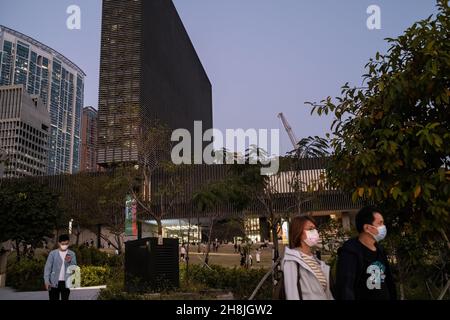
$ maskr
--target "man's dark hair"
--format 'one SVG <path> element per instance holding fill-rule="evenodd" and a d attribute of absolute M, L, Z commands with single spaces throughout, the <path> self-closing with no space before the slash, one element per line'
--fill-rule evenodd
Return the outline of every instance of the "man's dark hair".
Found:
<path fill-rule="evenodd" d="M 357 213 L 355 220 L 356 228 L 358 232 L 358 233 L 362 233 L 364 229 L 363 228 L 365 224 L 367 224 L 371 225 L 374 221 L 374 214 L 378 212 L 378 214 L 382 212 L 377 208 L 373 206 L 367 206 L 363 208 Z"/>
<path fill-rule="evenodd" d="M 70 239 L 69 235 L 65 234 L 61 235 L 60 234 L 59 239 L 60 244 L 61 242 L 70 241 Z"/>

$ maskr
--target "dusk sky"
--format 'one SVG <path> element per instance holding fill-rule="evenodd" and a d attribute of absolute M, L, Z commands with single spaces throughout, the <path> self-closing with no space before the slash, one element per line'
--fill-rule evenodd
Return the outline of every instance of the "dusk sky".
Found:
<path fill-rule="evenodd" d="M 398 36 L 414 22 L 436 12 L 435 0 L 348 0 L 344 1 L 282 0 L 173 0 L 213 86 L 214 126 L 220 130 L 239 128 L 280 129 L 282 153 L 293 149 L 277 115 L 280 111 L 284 112 L 299 139 L 311 135 L 324 135 L 330 125 L 330 119 L 310 116 L 310 109 L 305 106 L 304 101 L 318 101 L 325 97 L 338 95 L 341 87 L 346 81 L 359 86 L 366 61 L 378 51 L 384 52 L 387 47 L 384 38 Z M 97 108 L 100 46 L 101 0 L 0 0 L 0 23 L 30 36 L 62 53 L 83 69 L 87 75 L 85 87 L 85 104 Z M 367 6 L 377 4 L 381 9 L 382 30 L 371 30 L 366 27 Z M 67 30 L 66 25 L 67 16 L 66 10 L 69 5 L 78 5 L 81 9 L 81 30 Z"/>

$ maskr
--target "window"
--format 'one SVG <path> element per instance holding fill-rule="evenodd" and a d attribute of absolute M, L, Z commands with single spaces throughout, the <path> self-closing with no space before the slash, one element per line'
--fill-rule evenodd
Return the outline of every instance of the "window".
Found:
<path fill-rule="evenodd" d="M 17 45 L 17 54 L 18 56 L 23 58 L 28 59 L 29 55 L 29 48 L 23 44 L 19 42 Z"/>

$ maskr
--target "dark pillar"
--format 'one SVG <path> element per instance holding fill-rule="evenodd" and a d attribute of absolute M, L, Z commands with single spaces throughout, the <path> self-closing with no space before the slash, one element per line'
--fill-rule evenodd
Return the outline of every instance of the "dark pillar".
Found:
<path fill-rule="evenodd" d="M 266 217 L 262 217 L 259 219 L 260 233 L 260 239 L 263 243 L 265 239 L 270 240 L 270 234 L 269 225 L 268 221 Z"/>
<path fill-rule="evenodd" d="M 100 249 L 101 247 L 101 224 L 98 224 L 97 227 L 97 248 Z"/>
<path fill-rule="evenodd" d="M 137 222 L 138 234 L 138 238 L 139 240 L 142 239 L 142 222 L 140 221 Z"/>

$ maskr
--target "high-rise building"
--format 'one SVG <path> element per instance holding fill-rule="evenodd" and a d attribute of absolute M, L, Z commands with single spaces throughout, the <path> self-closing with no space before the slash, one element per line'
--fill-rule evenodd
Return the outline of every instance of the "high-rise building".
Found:
<path fill-rule="evenodd" d="M 82 142 L 81 155 L 81 164 L 80 171 L 89 171 L 87 172 L 97 171 L 97 121 L 98 119 L 97 114 L 97 110 L 90 106 L 83 108 L 81 138 Z"/>
<path fill-rule="evenodd" d="M 4 170 L 4 177 L 8 178 L 13 177 L 19 177 L 47 175 L 47 164 L 48 146 L 50 127 L 50 118 L 47 109 L 40 99 L 36 94 L 32 96 L 28 94 L 23 85 L 14 85 L 10 86 L 0 86 L 0 148 L 7 152 L 7 161 Z"/>
<path fill-rule="evenodd" d="M 39 95 L 50 114 L 51 123 L 50 132 L 50 140 L 48 160 L 48 174 L 75 173 L 79 171 L 80 162 L 81 130 L 81 118 L 84 96 L 84 72 L 72 62 L 61 54 L 30 37 L 6 27 L 0 25 L 0 86 L 22 84 L 27 92 L 32 95 Z"/>
<path fill-rule="evenodd" d="M 168 0 L 103 0 L 102 22 L 99 103 L 98 161 L 100 165 L 107 166 L 122 162 L 133 162 L 137 160 L 137 139 L 140 128 L 151 125 L 152 120 L 158 119 L 173 129 L 184 128 L 194 134 L 194 121 L 202 121 L 204 130 L 212 128 L 212 95 L 211 84 L 172 1 Z"/>

